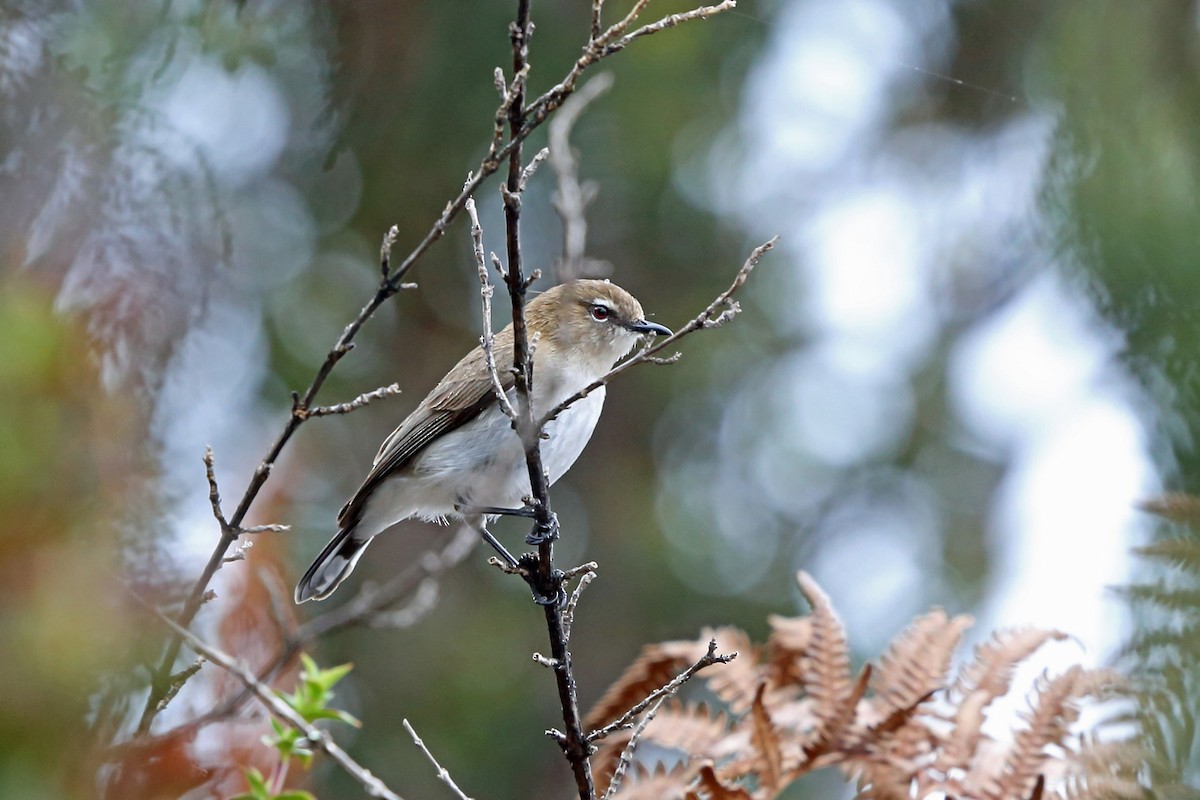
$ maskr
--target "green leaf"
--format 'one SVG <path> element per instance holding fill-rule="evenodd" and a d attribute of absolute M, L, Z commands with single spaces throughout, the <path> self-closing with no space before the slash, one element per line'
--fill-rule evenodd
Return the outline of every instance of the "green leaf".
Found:
<path fill-rule="evenodd" d="M 347 712 L 335 709 L 321 709 L 314 712 L 311 717 L 305 718 L 310 722 L 322 719 L 335 719 L 346 723 L 354 727 L 361 727 L 361 722 Z"/>
<path fill-rule="evenodd" d="M 315 796 L 307 791 L 297 790 L 289 790 L 276 795 L 271 800 L 318 800 Z"/>
<path fill-rule="evenodd" d="M 257 768 L 250 767 L 243 770 L 243 773 L 248 785 L 250 792 L 245 796 L 253 800 L 269 800 L 271 794 L 266 779 Z"/>

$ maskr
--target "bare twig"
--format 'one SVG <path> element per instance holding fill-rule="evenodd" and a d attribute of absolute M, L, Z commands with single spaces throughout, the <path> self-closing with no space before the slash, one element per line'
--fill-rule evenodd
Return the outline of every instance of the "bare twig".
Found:
<path fill-rule="evenodd" d="M 547 159 L 550 155 L 550 148 L 544 147 L 536 153 L 534 157 L 522 171 L 518 184 L 519 190 L 523 192 L 526 188 L 529 181 L 536 172 L 541 163 Z"/>
<path fill-rule="evenodd" d="M 619 730 L 630 727 L 637 716 L 650 705 L 660 702 L 673 694 L 698 671 L 714 664 L 726 664 L 738 657 L 736 652 L 725 655 L 716 654 L 717 644 L 715 638 L 710 641 L 706 654 L 668 683 L 653 692 L 613 722 L 588 734 L 586 738 L 589 743 L 602 739 Z"/>
<path fill-rule="evenodd" d="M 567 408 L 607 383 L 616 375 L 635 365 L 646 362 L 662 364 L 674 363 L 678 358 L 677 354 L 661 360 L 655 355 L 672 346 L 686 336 L 698 330 L 717 327 L 725 323 L 740 311 L 738 304 L 732 299 L 764 255 L 774 247 L 778 240 L 777 236 L 754 249 L 737 273 L 731 285 L 714 299 L 703 311 L 672 335 L 641 350 L 633 356 L 613 367 L 608 373 L 564 400 L 546 414 L 540 421 L 541 426 L 554 419 Z"/>
<path fill-rule="evenodd" d="M 562 107 L 549 126 L 549 148 L 551 164 L 555 172 L 557 187 L 552 203 L 563 224 L 563 252 L 557 271 L 560 279 L 564 281 L 579 278 L 592 271 L 589 267 L 604 264 L 585 259 L 587 228 L 585 212 L 595 194 L 594 184 L 581 185 L 577 172 L 577 164 L 569 142 L 570 133 L 581 114 L 592 101 L 612 87 L 613 78 L 612 72 L 602 72 L 583 85 Z"/>
<path fill-rule="evenodd" d="M 491 304 L 494 288 L 490 280 L 484 255 L 483 232 L 473 198 L 467 200 L 465 207 L 471 222 L 471 234 L 480 288 L 483 322 L 483 332 L 480 339 L 486 365 L 491 379 L 493 392 L 501 409 L 512 422 L 515 429 L 517 422 L 517 415 L 504 389 L 498 373 L 493 346 L 492 315 Z M 498 259 L 492 254 L 498 267 Z"/>
<path fill-rule="evenodd" d="M 592 0 L 592 12 L 590 34 L 589 40 L 594 41 L 599 37 L 602 31 L 602 11 L 604 0 Z"/>
<path fill-rule="evenodd" d="M 564 636 L 569 643 L 571 636 L 575 611 L 583 591 L 597 575 L 593 569 L 583 573 L 578 584 L 569 599 L 562 612 L 563 628 Z"/>
<path fill-rule="evenodd" d="M 202 640 L 157 609 L 143 602 L 178 636 L 200 655 L 233 675 L 266 706 L 273 715 L 305 735 L 310 745 L 324 752 L 348 774 L 362 786 L 369 796 L 391 800 L 403 799 L 342 750 L 325 731 L 318 729 L 302 717 L 270 687 L 260 681 L 249 668 L 229 655 Z"/>
<path fill-rule="evenodd" d="M 206 476 L 209 488 L 209 497 L 211 509 L 214 517 L 218 522 L 223 533 L 227 532 L 230 526 L 223 512 L 221 499 L 218 485 L 215 475 L 215 459 L 212 447 L 207 445 L 203 459 L 206 470 Z"/>
<path fill-rule="evenodd" d="M 409 734 L 413 741 L 435 768 L 438 779 L 446 784 L 459 800 L 473 800 L 456 785 L 448 770 L 441 766 L 407 719 L 403 719 L 402 725 Z"/>
<path fill-rule="evenodd" d="M 655 716 L 665 697 L 659 697 L 649 708 L 644 715 L 635 725 L 629 740 L 621 754 L 604 796 L 604 800 L 611 800 L 619 789 L 626 772 L 632 761 L 635 750 L 646 728 Z"/>
<path fill-rule="evenodd" d="M 637 38 L 653 34 L 689 21 L 706 19 L 736 8 L 736 0 L 726 0 L 713 6 L 702 6 L 687 12 L 670 15 L 640 28 L 630 34 L 624 34 L 636 15 L 628 16 L 591 39 L 564 79 L 535 100 L 526 109 L 528 122 L 540 121 L 559 106 L 573 92 L 580 77 L 587 69 L 605 58 L 621 51 Z M 635 10 L 640 11 L 646 4 L 643 0 L 639 0 Z M 597 8 L 593 5 L 594 15 Z"/>
<path fill-rule="evenodd" d="M 401 391 L 398 384 L 394 383 L 369 392 L 361 394 L 350 402 L 324 406 L 319 405 L 307 409 L 302 412 L 307 418 L 339 414 L 346 414 L 363 407 L 375 400 L 399 395 Z M 299 402 L 299 394 L 294 394 L 294 401 Z"/>
<path fill-rule="evenodd" d="M 191 665 L 172 676 L 170 686 L 160 703 L 158 709 L 161 713 L 174 698 L 182 687 L 194 674 L 200 670 L 205 660 L 201 655 Z"/>

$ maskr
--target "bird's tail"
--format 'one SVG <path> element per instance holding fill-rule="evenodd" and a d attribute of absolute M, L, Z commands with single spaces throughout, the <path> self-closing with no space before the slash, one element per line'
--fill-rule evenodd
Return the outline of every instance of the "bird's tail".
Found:
<path fill-rule="evenodd" d="M 371 538 L 360 539 L 354 535 L 354 528 L 341 530 L 328 544 L 310 566 L 298 583 L 295 592 L 295 602 L 299 604 L 311 599 L 320 600 L 327 598 L 350 573 L 370 542 Z"/>

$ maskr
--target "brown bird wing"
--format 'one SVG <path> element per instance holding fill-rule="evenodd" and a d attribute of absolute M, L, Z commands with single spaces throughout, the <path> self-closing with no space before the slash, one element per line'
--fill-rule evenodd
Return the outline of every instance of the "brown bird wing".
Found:
<path fill-rule="evenodd" d="M 479 347 L 467 354 L 443 379 L 412 413 L 384 440 L 375 458 L 371 471 L 355 494 L 340 511 L 337 521 L 341 530 L 351 528 L 357 524 L 367 501 L 376 488 L 391 475 L 407 466 L 424 448 L 437 438 L 466 424 L 495 402 L 491 378 L 487 371 L 483 349 Z M 515 380 L 510 368 L 513 357 L 512 331 L 510 326 L 495 335 L 493 349 L 502 387 L 507 391 L 513 387 Z"/>

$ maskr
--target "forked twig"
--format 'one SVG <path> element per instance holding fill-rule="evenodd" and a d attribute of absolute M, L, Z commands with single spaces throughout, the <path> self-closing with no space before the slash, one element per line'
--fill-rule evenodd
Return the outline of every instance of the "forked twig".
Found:
<path fill-rule="evenodd" d="M 465 207 L 471 222 L 471 235 L 480 288 L 483 322 L 483 332 L 480 339 L 487 369 L 491 379 L 493 392 L 500 407 L 515 427 L 518 421 L 517 415 L 503 387 L 496 365 L 493 343 L 491 300 L 494 292 L 494 287 L 490 280 L 484 253 L 483 233 L 475 203 L 473 198 L 469 198 Z"/>
<path fill-rule="evenodd" d="M 657 354 L 670 347 L 686 336 L 698 330 L 719 327 L 727 322 L 740 312 L 740 307 L 733 297 L 745 282 L 762 257 L 774 247 L 780 237 L 776 236 L 753 250 L 736 274 L 730 286 L 716 297 L 703 311 L 672 335 L 645 347 L 633 356 L 618 364 L 603 376 L 564 400 L 546 414 L 540 421 L 541 426 L 554 419 L 567 408 L 606 384 L 615 376 L 633 366 L 642 363 L 670 364 L 678 360 L 678 355 L 658 359 Z"/>
<path fill-rule="evenodd" d="M 586 738 L 589 743 L 602 739 L 619 730 L 631 727 L 635 718 L 650 705 L 663 700 L 673 694 L 698 671 L 711 665 L 728 663 L 738 657 L 736 652 L 725 655 L 716 654 L 717 643 L 715 638 L 709 642 L 707 653 L 665 685 L 657 689 L 641 701 L 633 706 L 616 720 L 588 734 Z"/>
<path fill-rule="evenodd" d="M 412 739 L 414 743 L 422 752 L 435 768 L 438 779 L 446 784 L 459 800 L 473 800 L 462 791 L 453 780 L 448 770 L 441 765 L 421 739 L 407 719 L 403 719 L 401 723 Z"/>

